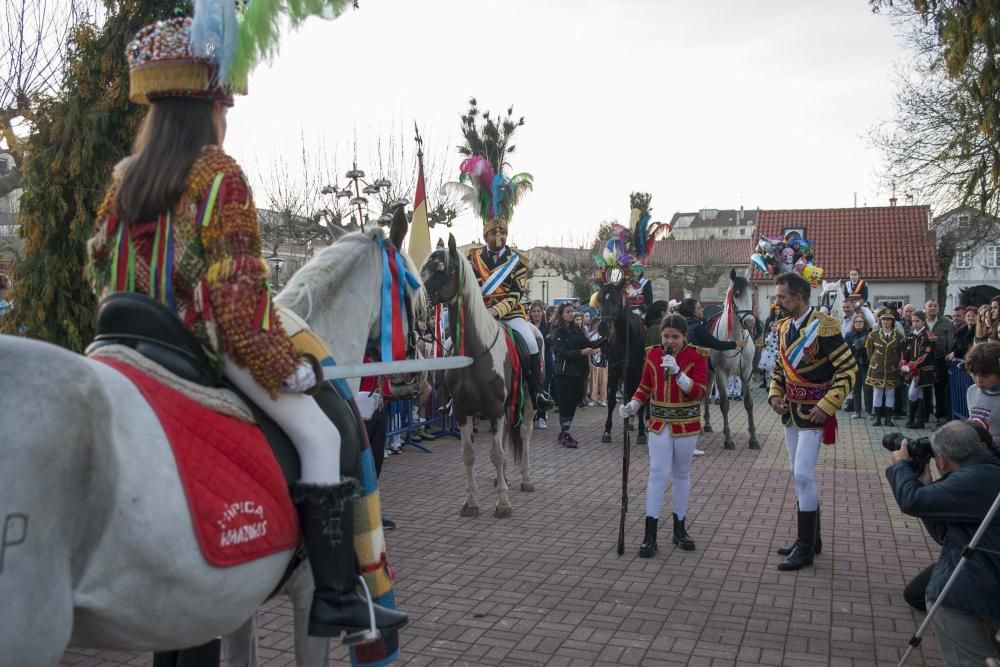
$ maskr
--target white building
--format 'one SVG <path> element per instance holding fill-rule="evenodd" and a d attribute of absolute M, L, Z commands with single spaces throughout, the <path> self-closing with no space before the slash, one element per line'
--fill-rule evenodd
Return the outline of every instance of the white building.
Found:
<path fill-rule="evenodd" d="M 693 240 L 714 239 L 725 240 L 753 238 L 757 210 L 745 211 L 742 207 L 737 210 L 703 209 L 697 212 L 683 213 L 675 213 L 670 222 L 672 227 L 671 233 L 675 240 Z"/>
<path fill-rule="evenodd" d="M 978 244 L 971 248 L 956 251 L 948 272 L 945 312 L 950 313 L 959 303 L 960 290 L 980 285 L 988 285 L 1000 288 L 1000 236 Z M 970 235 L 975 228 L 977 237 L 981 230 L 989 226 L 1000 233 L 1000 221 L 993 219 L 986 219 L 982 212 L 970 208 L 958 208 L 934 218 L 935 230 L 938 240 L 951 231 L 958 232 L 960 241 L 966 229 Z"/>

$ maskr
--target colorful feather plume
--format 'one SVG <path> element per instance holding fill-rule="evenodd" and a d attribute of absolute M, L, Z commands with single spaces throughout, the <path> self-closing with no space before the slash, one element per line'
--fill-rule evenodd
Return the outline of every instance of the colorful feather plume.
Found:
<path fill-rule="evenodd" d="M 461 162 L 459 182 L 446 183 L 442 188 L 442 194 L 456 196 L 475 210 L 476 214 L 485 221 L 500 219 L 509 222 L 517 205 L 524 193 L 532 190 L 533 180 L 532 174 L 520 173 L 509 179 L 501 172 L 496 172 L 488 159 L 480 155 L 474 155 Z M 455 186 L 464 186 L 467 190 Z"/>
<path fill-rule="evenodd" d="M 239 28 L 234 0 L 195 0 L 190 37 L 190 47 L 193 55 L 213 61 L 218 65 L 215 73 L 216 83 L 229 82 L 230 68 L 237 48 Z"/>
<path fill-rule="evenodd" d="M 287 18 L 291 29 L 295 29 L 309 17 L 318 16 L 327 19 L 337 18 L 348 6 L 353 4 L 352 0 L 248 0 L 239 28 L 239 37 L 228 71 L 228 82 L 245 82 L 250 70 L 259 62 L 270 59 L 277 54 L 283 16 Z M 235 0 L 205 0 L 209 2 L 227 2 L 232 4 Z"/>

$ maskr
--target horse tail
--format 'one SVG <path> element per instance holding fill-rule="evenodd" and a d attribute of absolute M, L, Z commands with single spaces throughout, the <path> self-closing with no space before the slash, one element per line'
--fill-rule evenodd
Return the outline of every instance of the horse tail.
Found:
<path fill-rule="evenodd" d="M 507 426 L 510 433 L 510 439 L 511 451 L 514 461 L 519 464 L 523 458 L 524 450 L 524 441 L 522 437 L 521 430 L 525 417 L 522 415 L 517 425 L 509 422 Z"/>

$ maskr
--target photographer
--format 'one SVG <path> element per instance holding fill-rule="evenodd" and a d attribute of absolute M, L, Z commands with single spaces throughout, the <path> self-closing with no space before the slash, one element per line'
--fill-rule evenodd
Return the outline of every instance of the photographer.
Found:
<path fill-rule="evenodd" d="M 932 484 L 928 465 L 918 472 L 911 464 L 908 443 L 904 441 L 892 455 L 894 464 L 886 469 L 886 475 L 901 510 L 905 513 L 922 519 L 931 536 L 942 544 L 942 550 L 926 588 L 927 605 L 932 605 L 937 599 L 1000 490 L 1000 461 L 981 446 L 979 435 L 973 427 L 961 422 L 950 422 L 936 431 L 931 438 L 933 457 L 942 477 Z M 983 664 L 985 658 L 1000 656 L 993 638 L 1000 625 L 1000 555 L 1000 519 L 995 519 L 987 529 L 975 553 L 969 559 L 933 618 L 933 625 L 945 665 Z"/>

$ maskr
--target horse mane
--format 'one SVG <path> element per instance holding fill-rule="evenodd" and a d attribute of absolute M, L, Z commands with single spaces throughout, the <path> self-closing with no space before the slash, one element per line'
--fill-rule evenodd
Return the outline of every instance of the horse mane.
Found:
<path fill-rule="evenodd" d="M 463 286 L 463 297 L 467 315 L 470 319 L 469 324 L 474 332 L 482 338 L 479 342 L 485 346 L 493 339 L 500 325 L 489 313 L 482 296 L 475 272 L 471 264 L 464 255 L 458 252 L 459 264 L 459 270 L 463 272 L 462 276 Z"/>
<path fill-rule="evenodd" d="M 731 282 L 732 290 L 734 297 L 740 298 L 741 297 L 748 292 L 750 285 L 749 281 L 743 276 L 736 276 Z"/>

